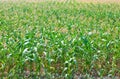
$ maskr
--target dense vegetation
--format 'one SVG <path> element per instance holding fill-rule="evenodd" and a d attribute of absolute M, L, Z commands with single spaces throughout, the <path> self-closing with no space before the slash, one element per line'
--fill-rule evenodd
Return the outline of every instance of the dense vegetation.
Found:
<path fill-rule="evenodd" d="M 81 3 L 59 3 L 51 2 L 29 3 L 9 3 L 0 3 L 0 77 L 2 78 L 6 76 L 8 78 L 25 78 L 25 77 L 38 79 L 39 78 L 45 78 L 49 79 L 54 78 L 58 79 L 59 78 L 66 78 L 70 79 L 74 78 L 74 75 L 81 74 L 87 77 L 91 76 L 95 77 L 114 76 L 120 76 L 120 19 L 120 4 L 103 4 Z"/>

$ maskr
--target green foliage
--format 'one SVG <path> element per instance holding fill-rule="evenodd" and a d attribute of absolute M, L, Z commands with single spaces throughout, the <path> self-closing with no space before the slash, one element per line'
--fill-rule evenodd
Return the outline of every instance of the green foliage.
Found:
<path fill-rule="evenodd" d="M 120 63 L 119 65 L 120 59 L 120 5 L 116 4 L 101 4 L 83 3 L 79 3 L 73 2 L 75 3 L 49 2 L 42 2 L 40 3 L 0 3 L 0 77 L 17 78 L 36 78 L 34 79 L 43 78 L 60 78 L 70 79 L 74 78 L 74 75 L 79 73 L 87 76 L 97 76 L 102 77 L 106 75 L 111 76 L 120 76 Z"/>

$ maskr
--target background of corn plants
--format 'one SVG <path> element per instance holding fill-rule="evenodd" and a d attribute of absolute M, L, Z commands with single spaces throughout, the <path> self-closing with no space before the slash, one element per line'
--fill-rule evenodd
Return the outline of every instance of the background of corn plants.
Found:
<path fill-rule="evenodd" d="M 67 3 L 63 2 L 51 2 L 46 2 L 31 3 L 23 2 L 0 2 L 0 78 L 31 78 L 40 79 L 38 78 L 45 79 L 70 79 L 75 78 L 75 75 L 80 75 L 80 74 L 84 75 L 84 78 L 97 77 L 101 78 L 105 76 L 120 76 L 120 19 L 120 5 L 114 3 L 108 4 L 102 3 L 83 3 L 71 2 Z"/>

